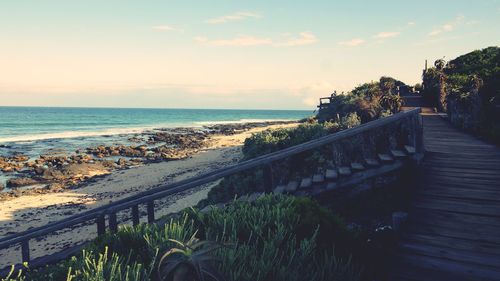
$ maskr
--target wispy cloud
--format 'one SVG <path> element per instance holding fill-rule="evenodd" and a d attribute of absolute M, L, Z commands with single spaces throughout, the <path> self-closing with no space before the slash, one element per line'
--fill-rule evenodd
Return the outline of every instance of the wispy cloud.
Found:
<path fill-rule="evenodd" d="M 243 20 L 249 18 L 259 18 L 263 17 L 259 14 L 252 12 L 237 12 L 232 14 L 210 19 L 206 21 L 206 23 L 213 24 L 221 24 L 226 23 L 232 21 L 238 21 Z"/>
<path fill-rule="evenodd" d="M 416 22 L 412 21 L 411 21 L 407 23 L 407 26 L 412 26 L 416 25 Z"/>
<path fill-rule="evenodd" d="M 211 46 L 252 46 L 271 45 L 273 40 L 266 38 L 260 38 L 252 36 L 241 35 L 234 38 L 228 39 L 219 39 L 211 40 L 205 37 L 195 37 L 195 41 L 204 45 Z"/>
<path fill-rule="evenodd" d="M 372 37 L 379 39 L 383 39 L 396 37 L 401 34 L 399 33 L 401 32 L 380 32 Z"/>
<path fill-rule="evenodd" d="M 353 47 L 361 45 L 367 42 L 363 39 L 357 38 L 353 38 L 355 39 L 350 39 L 352 40 L 338 42 L 338 44 L 344 46 L 348 46 Z"/>
<path fill-rule="evenodd" d="M 150 27 L 154 30 L 161 31 L 171 31 L 175 30 L 175 28 L 171 26 L 167 25 L 158 25 Z"/>
<path fill-rule="evenodd" d="M 445 33 L 453 31 L 456 27 L 458 25 L 464 20 L 464 16 L 458 16 L 452 21 L 444 24 L 432 30 L 428 35 L 431 36 L 435 36 Z"/>
<path fill-rule="evenodd" d="M 295 46 L 308 45 L 316 43 L 318 40 L 316 36 L 313 33 L 309 32 L 301 32 L 298 37 L 293 37 L 289 35 L 285 37 L 288 37 L 283 41 L 285 42 L 279 42 L 273 44 L 276 46 Z"/>
<path fill-rule="evenodd" d="M 209 39 L 205 37 L 195 37 L 194 40 L 199 43 L 208 46 L 262 46 L 285 47 L 290 47 L 297 46 L 315 44 L 318 40 L 314 34 L 310 32 L 302 32 L 297 36 L 293 36 L 289 34 L 285 34 L 282 38 L 276 39 L 260 37 L 251 36 L 247 35 L 240 35 L 234 38 L 226 39 Z"/>

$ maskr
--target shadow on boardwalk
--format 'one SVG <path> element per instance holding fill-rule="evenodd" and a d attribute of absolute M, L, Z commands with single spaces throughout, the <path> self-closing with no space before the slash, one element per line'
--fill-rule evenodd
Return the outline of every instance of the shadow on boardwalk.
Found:
<path fill-rule="evenodd" d="M 399 251 L 395 259 L 394 272 L 394 280 L 500 280 L 500 148 L 482 141 L 470 135 L 453 128 L 444 118 L 433 114 L 423 115 L 424 139 L 426 154 L 415 184 L 415 194 L 409 213 L 409 220 L 402 234 Z"/>

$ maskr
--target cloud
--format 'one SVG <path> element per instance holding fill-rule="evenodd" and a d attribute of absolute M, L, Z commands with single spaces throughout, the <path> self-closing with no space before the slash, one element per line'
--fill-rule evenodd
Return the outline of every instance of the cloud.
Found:
<path fill-rule="evenodd" d="M 353 47 L 361 45 L 367 42 L 363 39 L 357 38 L 355 38 L 348 41 L 342 41 L 337 44 L 344 46 L 348 46 Z"/>
<path fill-rule="evenodd" d="M 245 35 L 241 35 L 231 39 L 219 39 L 211 40 L 205 37 L 195 37 L 195 41 L 204 45 L 211 46 L 253 46 L 272 45 L 272 40 L 267 38 L 261 38 L 250 36 Z"/>
<path fill-rule="evenodd" d="M 274 43 L 275 46 L 293 46 L 308 45 L 316 43 L 318 41 L 316 36 L 313 33 L 309 32 L 301 32 L 300 34 L 299 32 L 299 37 L 291 37 L 289 34 L 284 42 L 282 42 Z"/>
<path fill-rule="evenodd" d="M 219 17 L 210 19 L 206 21 L 206 23 L 211 24 L 223 24 L 232 21 L 238 21 L 243 20 L 249 18 L 261 18 L 262 16 L 256 13 L 250 12 L 237 12 L 232 14 Z"/>
<path fill-rule="evenodd" d="M 282 35 L 284 36 L 278 40 L 269 38 L 263 38 L 246 35 L 240 35 L 234 38 L 226 39 L 214 39 L 212 40 L 205 37 L 195 37 L 194 40 L 199 43 L 203 45 L 210 46 L 262 46 L 285 47 L 290 47 L 297 46 L 314 44 L 318 41 L 316 37 L 313 33 L 309 32 L 301 32 L 298 37 L 294 37 L 289 34 Z"/>
<path fill-rule="evenodd" d="M 411 21 L 407 23 L 408 26 L 412 26 L 416 25 L 416 22 L 412 21 Z"/>
<path fill-rule="evenodd" d="M 171 26 L 167 25 L 156 25 L 158 26 L 154 26 L 150 27 L 154 30 L 161 31 L 172 31 L 176 29 Z"/>
<path fill-rule="evenodd" d="M 372 37 L 380 39 L 392 38 L 397 36 L 401 33 L 399 32 L 380 32 Z"/>
<path fill-rule="evenodd" d="M 445 24 L 434 29 L 427 35 L 432 36 L 436 36 L 440 34 L 450 32 L 454 30 L 456 26 L 460 24 L 463 20 L 464 18 L 464 16 L 457 16 L 453 21 L 446 23 Z"/>

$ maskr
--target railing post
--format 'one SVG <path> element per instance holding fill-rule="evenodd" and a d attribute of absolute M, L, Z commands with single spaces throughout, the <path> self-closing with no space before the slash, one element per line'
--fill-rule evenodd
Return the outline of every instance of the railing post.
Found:
<path fill-rule="evenodd" d="M 133 225 L 135 226 L 139 224 L 140 223 L 139 216 L 139 209 L 138 205 L 134 205 L 132 208 L 132 217 Z"/>
<path fill-rule="evenodd" d="M 97 228 L 97 229 L 98 236 L 104 235 L 106 231 L 105 220 L 105 216 L 103 215 L 99 215 L 96 220 Z"/>
<path fill-rule="evenodd" d="M 116 212 L 113 212 L 109 214 L 109 227 L 112 232 L 117 232 L 118 230 L 117 217 Z"/>
<path fill-rule="evenodd" d="M 416 117 L 416 140 L 415 147 L 417 154 L 422 154 L 424 153 L 424 149 L 423 130 L 423 119 L 422 115 L 418 114 Z"/>
<path fill-rule="evenodd" d="M 154 201 L 151 201 L 147 203 L 147 211 L 148 223 L 153 224 L 155 220 L 154 207 Z"/>
<path fill-rule="evenodd" d="M 273 169 L 272 163 L 271 163 L 264 165 L 264 171 L 263 169 L 264 176 L 263 174 L 264 180 L 264 188 L 266 192 L 271 192 L 274 186 L 274 182 Z"/>
<path fill-rule="evenodd" d="M 28 263 L 30 262 L 30 253 L 29 244 L 29 240 L 23 240 L 21 244 L 22 260 L 23 262 Z"/>

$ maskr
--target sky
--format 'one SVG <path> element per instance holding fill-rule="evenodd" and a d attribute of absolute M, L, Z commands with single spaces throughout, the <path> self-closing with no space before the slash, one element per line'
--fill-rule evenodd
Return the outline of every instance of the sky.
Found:
<path fill-rule="evenodd" d="M 500 0 L 488 0 L 352 1 L 316 0 L 306 1 L 286 0 L 184 0 L 180 1 L 156 0 L 18 0 L 12 1 L 2 0 L 0 4 L 0 106 L 73 106 L 106 107 L 293 109 L 314 109 L 319 97 L 330 95 L 333 90 L 348 91 L 359 84 L 377 80 L 382 76 L 391 76 L 410 84 L 419 83 L 425 60 L 450 59 L 473 50 L 500 45 Z"/>

